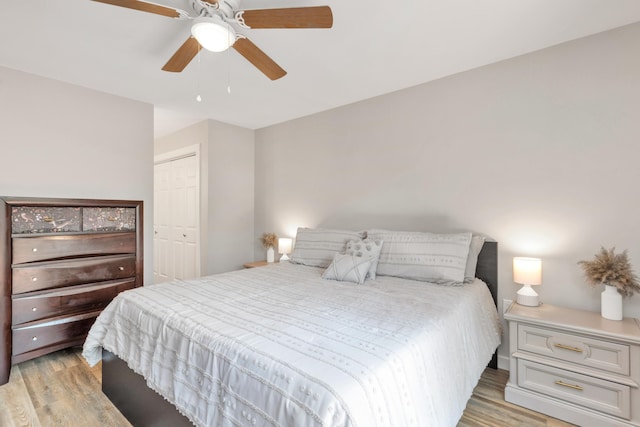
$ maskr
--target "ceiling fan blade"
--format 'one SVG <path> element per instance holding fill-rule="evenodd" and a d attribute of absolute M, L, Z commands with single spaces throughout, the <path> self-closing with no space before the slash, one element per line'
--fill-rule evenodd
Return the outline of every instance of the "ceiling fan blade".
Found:
<path fill-rule="evenodd" d="M 184 69 L 198 53 L 200 51 L 201 47 L 195 38 L 189 37 L 162 68 L 162 70 L 172 72 L 182 72 Z"/>
<path fill-rule="evenodd" d="M 239 12 L 246 26 L 250 28 L 331 28 L 333 24 L 333 17 L 332 12 L 329 6 L 318 6 L 314 7 L 287 8 L 273 9 L 247 10 Z"/>
<path fill-rule="evenodd" d="M 175 9 L 170 7 L 160 5 L 137 0 L 92 0 L 94 1 L 117 6 L 133 9 L 165 16 L 173 18 L 178 18 L 182 15 Z"/>
<path fill-rule="evenodd" d="M 272 80 L 276 80 L 286 75 L 286 71 L 283 69 L 261 50 L 252 42 L 246 38 L 240 38 L 231 46 L 269 78 Z"/>

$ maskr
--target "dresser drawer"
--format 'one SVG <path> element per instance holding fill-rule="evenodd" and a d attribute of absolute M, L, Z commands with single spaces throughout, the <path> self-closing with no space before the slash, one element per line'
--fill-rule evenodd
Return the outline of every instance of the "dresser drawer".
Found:
<path fill-rule="evenodd" d="M 83 210 L 83 231 L 110 231 L 119 230 L 123 231 L 136 229 L 136 209 L 123 207 L 85 207 Z"/>
<path fill-rule="evenodd" d="M 110 234 L 84 234 L 55 236 L 17 237 L 12 238 L 12 264 L 16 264 L 61 258 L 67 258 L 80 256 L 136 253 L 136 238 L 135 233 L 112 233 Z"/>
<path fill-rule="evenodd" d="M 629 376 L 630 368 L 630 346 L 567 333 L 563 333 L 550 329 L 518 324 L 518 350 L 551 357 L 585 366 Z"/>
<path fill-rule="evenodd" d="M 68 316 L 55 318 L 40 322 L 33 322 L 13 328 L 12 333 L 12 355 L 17 356 L 24 353 L 49 346 L 80 340 L 84 338 L 93 324 L 100 311 L 95 311 L 72 316 Z"/>
<path fill-rule="evenodd" d="M 517 386 L 591 409 L 626 419 L 631 419 L 631 394 L 628 386 L 580 374 L 525 360 L 518 359 Z"/>
<path fill-rule="evenodd" d="M 55 289 L 51 291 L 23 294 L 13 297 L 12 324 L 15 325 L 58 315 L 83 311 L 93 311 L 103 309 L 119 293 L 125 290 L 132 289 L 135 285 L 135 279 L 88 285 L 82 285 Z"/>
<path fill-rule="evenodd" d="M 125 256 L 112 256 L 94 257 L 71 260 L 55 261 L 43 263 L 36 263 L 14 266 L 12 271 L 13 289 L 13 295 L 45 289 L 110 280 L 122 279 L 135 276 L 135 255 L 127 255 Z"/>
<path fill-rule="evenodd" d="M 12 208 L 11 219 L 11 232 L 18 234 L 61 232 L 77 232 L 81 230 L 81 214 L 80 207 L 54 207 L 32 206 L 16 206 Z"/>

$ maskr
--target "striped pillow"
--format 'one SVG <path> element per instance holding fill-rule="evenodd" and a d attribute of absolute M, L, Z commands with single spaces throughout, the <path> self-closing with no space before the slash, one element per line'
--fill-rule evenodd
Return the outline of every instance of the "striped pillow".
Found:
<path fill-rule="evenodd" d="M 473 235 L 470 245 L 469 253 L 466 266 L 464 283 L 470 283 L 474 281 L 477 266 L 478 258 L 480 251 L 481 251 L 485 241 L 485 236 Z"/>
<path fill-rule="evenodd" d="M 359 284 L 363 284 L 367 276 L 371 263 L 371 259 L 360 256 L 351 255 L 336 253 L 332 262 L 322 275 L 322 279 L 353 282 Z"/>
<path fill-rule="evenodd" d="M 462 284 L 464 280 L 472 233 L 439 234 L 422 232 L 409 232 L 382 230 L 372 230 L 368 232 L 368 239 L 384 241 L 378 262 L 377 275 L 384 276 L 391 276 L 442 284 Z"/>
<path fill-rule="evenodd" d="M 342 253 L 345 249 L 346 243 L 351 240 L 360 240 L 364 237 L 364 233 L 346 230 L 298 228 L 296 238 L 294 249 L 291 258 L 291 262 L 293 263 L 326 268 L 331 264 L 336 253 Z"/>

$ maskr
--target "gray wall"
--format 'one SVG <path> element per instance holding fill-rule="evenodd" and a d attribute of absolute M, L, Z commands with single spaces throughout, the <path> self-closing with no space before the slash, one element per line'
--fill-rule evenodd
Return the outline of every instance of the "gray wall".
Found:
<path fill-rule="evenodd" d="M 142 103 L 10 69 L 0 67 L 0 195 L 13 196 L 144 200 L 144 283 L 153 283 L 153 241 L 152 236 L 153 172 L 151 159 L 153 155 L 153 106 Z"/>
<path fill-rule="evenodd" d="M 577 261 L 591 258 L 601 246 L 628 249 L 635 269 L 640 272 L 640 201 L 636 188 L 640 180 L 640 57 L 636 51 L 640 43 L 640 24 L 635 24 L 334 110 L 256 131 L 256 236 L 267 230 L 293 237 L 297 226 L 350 228 L 385 227 L 393 229 L 446 231 L 466 229 L 487 234 L 499 242 L 500 297 L 513 299 L 518 288 L 512 281 L 512 256 L 537 256 L 543 259 L 543 285 L 536 288 L 543 302 L 598 311 L 600 290 L 586 286 Z M 640 317 L 640 294 L 624 301 L 624 315 Z M 256 246 L 257 259 L 263 252 Z"/>

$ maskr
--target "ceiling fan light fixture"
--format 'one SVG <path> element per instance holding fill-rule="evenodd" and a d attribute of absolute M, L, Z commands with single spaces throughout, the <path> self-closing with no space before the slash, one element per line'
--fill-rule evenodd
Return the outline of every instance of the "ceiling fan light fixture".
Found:
<path fill-rule="evenodd" d="M 204 49 L 215 52 L 220 52 L 224 51 L 234 44 L 236 37 L 235 30 L 228 24 L 217 16 L 213 17 L 197 18 L 191 28 L 191 32 L 193 36 Z"/>

